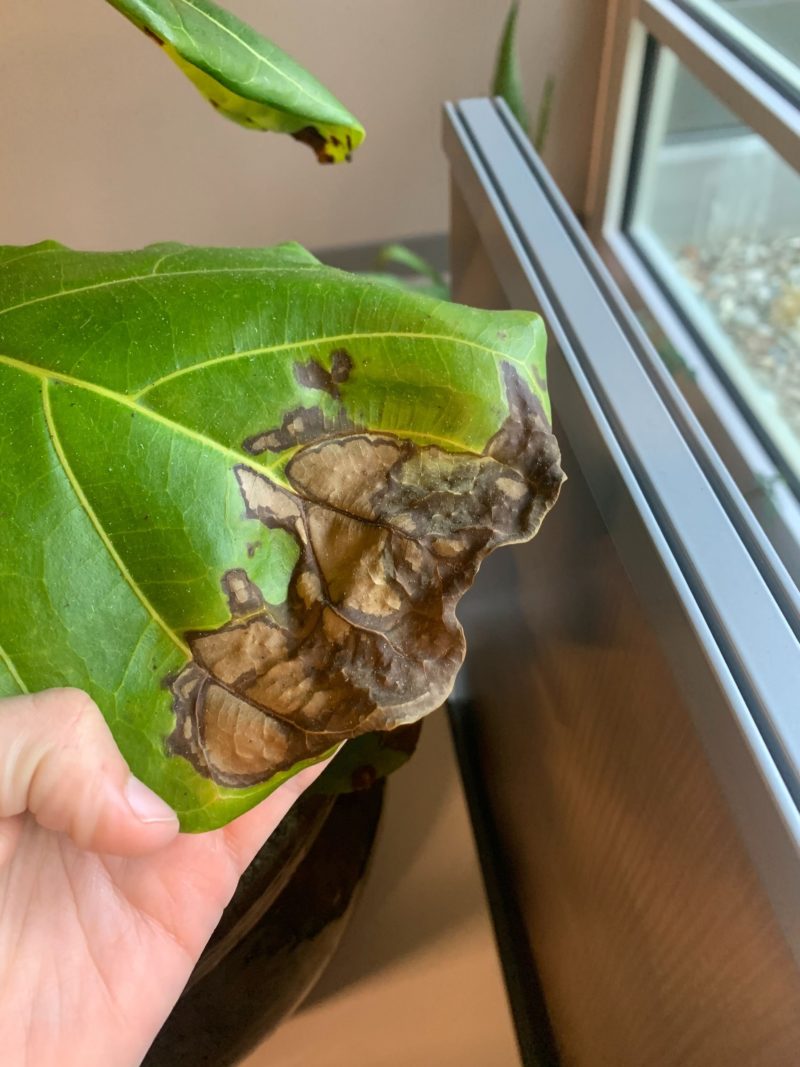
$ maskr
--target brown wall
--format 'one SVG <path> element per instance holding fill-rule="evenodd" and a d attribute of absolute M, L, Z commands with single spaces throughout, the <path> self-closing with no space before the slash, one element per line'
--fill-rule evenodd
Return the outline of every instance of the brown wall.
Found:
<path fill-rule="evenodd" d="M 51 236 L 78 247 L 125 247 L 171 238 L 197 243 L 262 244 L 291 238 L 319 248 L 447 229 L 446 170 L 440 148 L 440 101 L 485 93 L 508 0 L 228 0 L 228 7 L 261 29 L 316 74 L 365 122 L 369 138 L 350 167 L 318 168 L 307 149 L 285 138 L 248 133 L 214 115 L 157 49 L 100 0 L 2 0 L 0 20 L 0 243 L 25 243 Z M 605 0 L 538 0 L 522 4 L 520 43 L 530 102 L 535 104 L 547 71 L 556 73 L 558 81 L 548 159 L 574 203 L 582 198 Z"/>

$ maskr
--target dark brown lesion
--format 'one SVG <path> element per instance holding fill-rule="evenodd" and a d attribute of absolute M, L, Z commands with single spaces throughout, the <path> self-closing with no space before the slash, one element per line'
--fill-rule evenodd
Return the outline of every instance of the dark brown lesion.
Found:
<path fill-rule="evenodd" d="M 284 470 L 291 489 L 280 488 L 244 463 L 234 469 L 247 516 L 293 537 L 299 552 L 283 606 L 268 606 L 243 569 L 228 572 L 223 582 L 231 609 L 231 622 L 216 631 L 188 634 L 193 661 L 172 685 L 178 720 L 171 747 L 223 785 L 266 779 L 282 767 L 325 751 L 338 741 L 374 730 L 389 730 L 413 721 L 445 701 L 464 656 L 464 637 L 454 611 L 486 555 L 498 546 L 531 538 L 557 497 L 563 479 L 559 451 L 540 404 L 512 367 L 503 370 L 510 414 L 482 453 L 455 453 L 351 426 L 329 429 L 319 411 L 312 417 L 306 408 L 289 414 L 283 425 L 248 441 L 250 452 L 300 445 Z"/>
<path fill-rule="evenodd" d="M 144 26 L 143 25 L 142 30 L 146 36 L 154 42 L 157 46 L 162 47 L 164 46 L 164 41 L 152 30 L 148 27 Z"/>
<path fill-rule="evenodd" d="M 279 427 L 252 436 L 243 442 L 244 449 L 252 455 L 257 456 L 265 452 L 280 453 L 304 444 L 315 442 L 321 438 L 351 432 L 358 429 L 341 409 L 334 415 L 326 414 L 320 407 L 298 407 L 287 412 Z"/>
<path fill-rule="evenodd" d="M 326 369 L 322 364 L 313 359 L 303 363 L 295 363 L 294 368 L 294 375 L 299 384 L 305 387 L 326 392 L 335 399 L 340 399 L 339 386 L 347 380 L 353 367 L 353 359 L 345 349 L 337 349 L 332 353 L 330 370 Z"/>
<path fill-rule="evenodd" d="M 199 667 L 190 664 L 172 684 L 173 706 L 176 716 L 176 727 L 169 740 L 169 751 L 188 760 L 198 772 L 224 786 L 241 788 L 261 782 L 301 762 L 324 754 L 328 746 L 256 708 L 216 683 Z"/>
<path fill-rule="evenodd" d="M 326 140 L 314 126 L 307 126 L 290 135 L 296 140 L 309 146 L 315 154 L 319 162 L 325 164 L 330 164 L 335 162 L 334 158 L 328 154 L 328 144 Z"/>

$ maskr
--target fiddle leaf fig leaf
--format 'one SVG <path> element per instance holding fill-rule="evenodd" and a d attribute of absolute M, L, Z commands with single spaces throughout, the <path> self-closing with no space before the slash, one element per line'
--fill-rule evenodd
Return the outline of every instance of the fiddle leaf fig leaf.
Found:
<path fill-rule="evenodd" d="M 113 6 L 154 40 L 220 114 L 246 128 L 287 133 L 310 146 L 321 163 L 346 161 L 364 139 L 364 128 L 342 104 L 299 64 L 241 20 L 209 0 L 107 0 Z"/>
<path fill-rule="evenodd" d="M 445 701 L 465 652 L 455 608 L 487 552 L 531 537 L 557 497 L 562 478 L 544 377 L 545 337 L 541 319 L 528 312 L 485 312 L 433 300 L 325 267 L 297 245 L 244 250 L 161 245 L 123 253 L 85 253 L 47 243 L 24 249 L 0 249 L 0 686 L 4 693 L 64 685 L 84 687 L 97 701 L 130 768 L 174 807 L 187 831 L 217 827 L 252 806 L 299 769 L 326 756 L 348 738 L 413 722 Z"/>

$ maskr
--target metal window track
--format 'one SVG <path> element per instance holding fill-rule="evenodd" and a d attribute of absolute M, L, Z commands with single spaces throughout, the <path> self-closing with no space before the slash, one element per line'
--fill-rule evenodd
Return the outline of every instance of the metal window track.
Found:
<path fill-rule="evenodd" d="M 700 737 L 796 959 L 800 962 L 800 604 L 797 590 L 740 495 L 581 228 L 507 108 L 500 101 L 474 100 L 446 106 L 444 139 L 454 181 L 464 199 L 498 279 L 513 306 L 538 308 L 546 319 L 552 342 L 548 368 L 553 402 L 621 558 L 651 618 Z"/>

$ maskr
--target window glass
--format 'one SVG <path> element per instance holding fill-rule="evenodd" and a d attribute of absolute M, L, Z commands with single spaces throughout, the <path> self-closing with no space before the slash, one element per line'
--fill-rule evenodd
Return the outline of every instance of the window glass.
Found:
<path fill-rule="evenodd" d="M 759 65 L 796 92 L 800 92 L 800 0 L 689 0 L 690 4 L 726 37 L 750 53 Z"/>
<path fill-rule="evenodd" d="M 708 351 L 719 371 L 765 439 L 769 441 L 782 467 L 800 484 L 800 178 L 764 140 L 747 127 L 694 78 L 668 49 L 660 48 L 651 67 L 649 105 L 642 112 L 643 127 L 632 172 L 627 215 L 628 232 Z"/>

